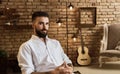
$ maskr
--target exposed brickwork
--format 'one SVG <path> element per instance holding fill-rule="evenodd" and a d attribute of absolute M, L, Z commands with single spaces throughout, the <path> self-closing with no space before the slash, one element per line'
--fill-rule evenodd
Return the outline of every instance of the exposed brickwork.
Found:
<path fill-rule="evenodd" d="M 20 22 L 17 22 L 18 27 L 10 26 L 2 26 L 5 24 L 0 24 L 0 48 L 4 49 L 4 50 L 8 51 L 9 55 L 9 56 L 14 55 L 14 57 L 17 55 L 18 49 L 21 44 L 22 43 L 30 38 L 30 37 L 32 33 L 32 28 L 23 26 L 21 28 L 20 25 L 31 25 L 31 14 L 35 11 L 39 11 L 39 10 L 48 12 L 50 15 L 50 25 L 49 36 L 52 38 L 54 38 L 60 41 L 66 53 L 66 27 L 65 23 L 66 15 L 66 0 L 2 0 L 2 3 L 0 4 L 0 8 L 15 8 L 20 16 L 19 21 Z M 81 45 L 80 41 L 80 37 L 78 34 L 78 38 L 76 42 L 72 42 L 74 41 L 70 38 L 73 36 L 73 33 L 76 33 L 77 29 L 79 15 L 78 17 L 78 9 L 81 7 L 97 7 L 97 19 L 96 17 L 97 24 L 95 27 L 91 28 L 87 28 L 83 29 L 82 33 L 84 40 L 85 45 L 88 47 L 90 56 L 92 57 L 92 64 L 94 64 L 98 62 L 99 51 L 100 45 L 100 41 L 102 38 L 102 33 L 103 33 L 102 29 L 102 25 L 105 23 L 111 24 L 114 23 L 119 23 L 120 21 L 120 0 L 68 0 L 68 4 L 67 2 L 68 6 L 70 1 L 74 5 L 75 9 L 71 10 L 73 11 L 68 10 L 68 32 L 69 30 L 68 39 L 69 44 L 68 49 L 68 55 L 75 65 L 77 65 L 76 60 L 78 55 L 77 50 L 79 45 Z M 56 21 L 57 17 L 61 17 L 63 22 L 62 26 L 60 27 L 57 26 Z"/>

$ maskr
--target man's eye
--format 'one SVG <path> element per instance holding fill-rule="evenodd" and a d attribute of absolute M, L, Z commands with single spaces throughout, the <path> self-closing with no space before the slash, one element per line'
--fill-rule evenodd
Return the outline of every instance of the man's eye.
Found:
<path fill-rule="evenodd" d="M 46 23 L 46 25 L 49 25 L 49 23 Z"/>
<path fill-rule="evenodd" d="M 44 23 L 40 22 L 38 23 L 41 25 Z"/>

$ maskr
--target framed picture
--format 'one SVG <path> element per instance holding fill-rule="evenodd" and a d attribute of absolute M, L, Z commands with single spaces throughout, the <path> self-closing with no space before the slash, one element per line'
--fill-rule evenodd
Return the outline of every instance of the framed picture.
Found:
<path fill-rule="evenodd" d="M 96 7 L 82 7 L 80 8 L 79 9 L 79 23 L 80 27 L 94 27 L 96 24 Z"/>

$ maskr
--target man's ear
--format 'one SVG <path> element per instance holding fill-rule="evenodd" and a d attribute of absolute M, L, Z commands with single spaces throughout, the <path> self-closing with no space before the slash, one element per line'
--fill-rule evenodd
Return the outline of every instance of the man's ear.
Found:
<path fill-rule="evenodd" d="M 34 28 L 34 22 L 32 22 L 32 28 Z"/>

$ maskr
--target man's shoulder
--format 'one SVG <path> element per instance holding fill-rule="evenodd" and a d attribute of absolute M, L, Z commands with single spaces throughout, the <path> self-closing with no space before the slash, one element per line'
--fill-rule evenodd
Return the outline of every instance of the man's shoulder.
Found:
<path fill-rule="evenodd" d="M 20 45 L 23 46 L 28 46 L 29 45 L 31 40 L 28 40 L 24 42 Z"/>
<path fill-rule="evenodd" d="M 48 40 L 50 41 L 50 44 L 52 44 L 56 46 L 61 46 L 61 44 L 59 40 L 53 39 Z"/>
<path fill-rule="evenodd" d="M 48 38 L 50 39 L 48 40 L 55 42 L 60 42 L 56 39 Z"/>

